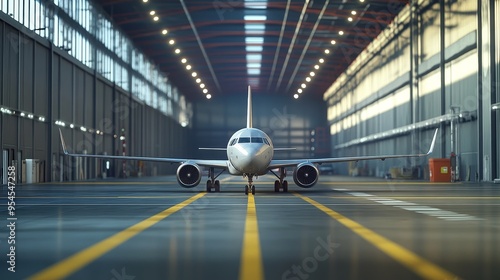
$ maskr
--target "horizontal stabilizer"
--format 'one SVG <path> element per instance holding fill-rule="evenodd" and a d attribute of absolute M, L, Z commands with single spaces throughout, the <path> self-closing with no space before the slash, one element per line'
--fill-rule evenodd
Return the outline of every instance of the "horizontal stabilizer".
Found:
<path fill-rule="evenodd" d="M 197 149 L 201 150 L 205 150 L 220 151 L 227 151 L 227 149 L 225 148 L 211 148 L 201 147 Z"/>
<path fill-rule="evenodd" d="M 296 148 L 291 147 L 289 148 L 274 148 L 274 151 L 289 151 L 296 150 Z"/>

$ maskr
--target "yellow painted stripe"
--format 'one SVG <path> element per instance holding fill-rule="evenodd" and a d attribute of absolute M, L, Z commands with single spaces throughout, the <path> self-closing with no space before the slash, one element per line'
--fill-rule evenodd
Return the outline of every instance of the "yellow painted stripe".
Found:
<path fill-rule="evenodd" d="M 423 181 L 416 182 L 394 181 L 372 181 L 374 182 L 368 181 L 339 181 L 337 182 L 321 182 L 321 184 L 326 185 L 413 185 L 417 186 L 422 185 L 450 185 L 459 186 L 463 185 L 462 183 L 458 182 L 421 182 Z"/>
<path fill-rule="evenodd" d="M 356 199 L 365 200 L 368 198 L 373 198 L 394 199 L 399 199 L 410 200 L 414 199 L 425 200 L 438 200 L 442 199 L 444 200 L 453 199 L 460 200 L 477 199 L 492 200 L 496 200 L 500 199 L 500 197 L 493 196 L 491 197 L 482 196 L 480 197 L 468 197 L 446 196 L 436 196 L 432 197 L 428 196 L 393 196 L 371 197 L 364 197 L 344 196 L 329 196 L 329 198 L 342 199 L 348 198 L 351 199 Z"/>
<path fill-rule="evenodd" d="M 240 280 L 259 280 L 264 279 L 260 244 L 256 211 L 255 200 L 253 195 L 248 195 L 247 214 L 246 218 L 244 235 L 240 268 Z"/>
<path fill-rule="evenodd" d="M 313 205 L 354 232 L 380 250 L 424 279 L 460 279 L 459 277 L 443 269 L 395 243 L 354 221 L 338 213 L 308 197 L 295 193 L 294 195 Z"/>
<path fill-rule="evenodd" d="M 94 185 L 157 185 L 178 184 L 177 182 L 157 181 L 159 182 L 143 181 L 108 181 L 97 181 L 99 182 L 91 181 L 69 181 L 65 182 L 46 182 L 40 183 L 38 184 L 45 185 L 89 185 L 87 186 Z"/>
<path fill-rule="evenodd" d="M 147 229 L 174 213 L 180 210 L 191 203 L 204 196 L 207 193 L 200 193 L 188 199 L 159 213 L 144 220 L 124 230 L 85 249 L 57 263 L 30 277 L 31 280 L 58 279 L 65 278 L 82 268 L 113 249 L 127 241 L 141 232 Z"/>

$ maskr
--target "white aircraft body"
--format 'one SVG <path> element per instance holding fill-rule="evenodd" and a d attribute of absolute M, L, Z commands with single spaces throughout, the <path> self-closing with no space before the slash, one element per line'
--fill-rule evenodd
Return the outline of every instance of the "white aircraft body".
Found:
<path fill-rule="evenodd" d="M 202 178 L 202 167 L 207 167 L 209 171 L 206 186 L 207 193 L 213 190 L 220 192 L 220 182 L 216 179 L 225 171 L 232 175 L 237 175 L 245 177 L 248 183 L 245 187 L 245 194 L 251 193 L 255 195 L 255 186 L 252 178 L 272 172 L 277 178 L 274 184 L 275 192 L 288 191 L 288 183 L 285 179 L 286 175 L 285 167 L 294 167 L 293 180 L 298 187 L 309 188 L 315 185 L 319 176 L 317 165 L 324 163 L 331 163 L 366 160 L 394 158 L 422 157 L 430 154 L 433 150 L 437 134 L 436 130 L 429 151 L 423 154 L 368 156 L 363 156 L 332 158 L 300 159 L 279 160 L 273 159 L 274 151 L 289 150 L 294 148 L 275 148 L 269 136 L 261 130 L 252 127 L 252 109 L 251 90 L 249 85 L 248 90 L 247 119 L 247 127 L 235 132 L 229 140 L 226 148 L 199 148 L 207 150 L 219 150 L 227 152 L 227 160 L 210 160 L 175 158 L 165 158 L 149 157 L 75 154 L 68 153 L 61 130 L 60 134 L 64 154 L 75 157 L 84 157 L 129 160 L 138 160 L 177 163 L 181 164 L 177 170 L 177 180 L 182 187 L 189 188 L 197 186 Z M 223 169 L 217 175 L 215 169 Z M 278 169 L 278 175 L 272 169 Z"/>

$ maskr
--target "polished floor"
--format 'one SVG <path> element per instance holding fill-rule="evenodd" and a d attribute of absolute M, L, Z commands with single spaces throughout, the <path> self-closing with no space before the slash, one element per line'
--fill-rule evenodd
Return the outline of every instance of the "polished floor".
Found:
<path fill-rule="evenodd" d="M 399 182 L 376 179 L 323 176 L 315 187 L 303 190 L 290 183 L 290 193 L 275 193 L 272 185 L 273 177 L 265 176 L 256 180 L 257 192 L 255 196 L 244 196 L 242 177 L 224 177 L 221 181 L 222 193 L 205 193 L 202 185 L 192 189 L 181 189 L 173 176 L 150 178 L 16 186 L 15 272 L 8 271 L 8 226 L 2 226 L 0 241 L 0 279 L 103 279 L 107 280 L 172 279 L 379 279 L 500 279 L 500 185 L 481 183 L 432 184 L 424 182 Z M 0 212 L 5 225 L 9 225 L 7 210 L 7 187 L 2 187 Z"/>

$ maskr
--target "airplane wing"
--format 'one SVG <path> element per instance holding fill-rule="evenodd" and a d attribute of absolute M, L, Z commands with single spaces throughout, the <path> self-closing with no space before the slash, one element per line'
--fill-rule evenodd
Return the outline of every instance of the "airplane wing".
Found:
<path fill-rule="evenodd" d="M 61 142 L 64 154 L 69 156 L 76 157 L 81 157 L 98 158 L 107 159 L 130 160 L 153 161 L 158 162 L 179 163 L 183 163 L 187 162 L 194 163 L 201 166 L 223 168 L 227 168 L 228 164 L 227 165 L 227 160 L 204 160 L 198 159 L 176 158 L 170 158 L 152 157 L 130 156 L 103 155 L 83 154 L 79 154 L 69 153 L 62 134 L 61 130 L 59 128 Z"/>
<path fill-rule="evenodd" d="M 432 153 L 434 148 L 437 135 L 439 129 L 436 129 L 428 152 L 419 154 L 395 155 L 366 156 L 343 157 L 335 158 L 326 158 L 308 159 L 276 160 L 272 160 L 269 166 L 269 169 L 273 169 L 281 167 L 286 167 L 295 166 L 303 162 L 307 162 L 315 164 L 344 162 L 366 160 L 372 160 L 377 159 L 384 160 L 390 158 L 401 158 L 422 157 L 426 156 Z"/>

